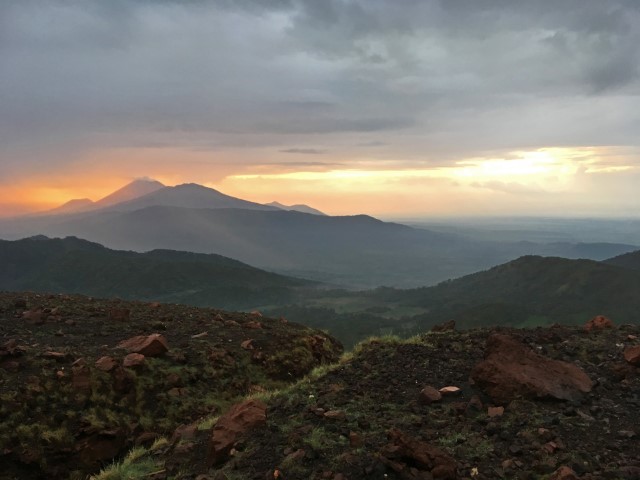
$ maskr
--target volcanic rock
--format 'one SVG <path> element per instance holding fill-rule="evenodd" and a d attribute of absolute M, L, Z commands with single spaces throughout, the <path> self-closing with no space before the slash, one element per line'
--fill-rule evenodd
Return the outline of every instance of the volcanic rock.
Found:
<path fill-rule="evenodd" d="M 504 407 L 500 406 L 496 407 L 488 407 L 488 411 L 487 413 L 490 418 L 499 417 L 503 415 L 504 413 Z"/>
<path fill-rule="evenodd" d="M 380 453 L 382 462 L 401 476 L 401 478 L 414 479 L 429 478 L 447 480 L 455 480 L 457 476 L 456 471 L 457 467 L 454 459 L 446 453 L 438 448 L 409 436 L 394 428 L 388 434 L 390 443 L 381 449 Z"/>
<path fill-rule="evenodd" d="M 164 353 L 168 351 L 168 345 L 164 336 L 158 333 L 147 336 L 136 336 L 121 342 L 118 345 L 119 348 L 123 348 L 127 350 L 131 353 L 138 353 L 148 357 L 155 357 L 163 355 Z"/>
<path fill-rule="evenodd" d="M 627 347 L 624 351 L 624 357 L 626 361 L 632 365 L 640 366 L 640 344 L 635 346 Z"/>
<path fill-rule="evenodd" d="M 439 389 L 439 393 L 444 396 L 455 396 L 461 394 L 461 390 L 459 387 L 453 386 L 446 386 Z"/>
<path fill-rule="evenodd" d="M 213 428 L 209 443 L 207 463 L 209 467 L 222 463 L 229 458 L 231 450 L 240 438 L 250 430 L 266 424 L 266 405 L 258 399 L 250 399 L 231 407 L 228 412 L 221 416 Z"/>
<path fill-rule="evenodd" d="M 100 358 L 95 362 L 95 367 L 100 370 L 105 372 L 109 372 L 114 369 L 117 365 L 116 361 L 113 357 L 109 356 L 104 356 Z"/>
<path fill-rule="evenodd" d="M 608 318 L 602 315 L 598 315 L 590 320 L 585 324 L 585 330 L 588 332 L 601 330 L 606 329 L 614 328 L 613 322 Z"/>
<path fill-rule="evenodd" d="M 145 355 L 137 353 L 130 353 L 124 357 L 123 362 L 123 366 L 131 368 L 143 365 L 145 362 Z"/>
<path fill-rule="evenodd" d="M 570 468 L 566 466 L 562 466 L 553 473 L 549 479 L 550 480 L 579 480 L 579 478 L 574 471 Z"/>
<path fill-rule="evenodd" d="M 44 323 L 43 312 L 40 308 L 36 310 L 31 310 L 22 312 L 22 318 L 28 322 L 36 325 L 40 325 Z"/>
<path fill-rule="evenodd" d="M 485 359 L 476 365 L 471 373 L 471 379 L 497 403 L 505 404 L 517 398 L 551 398 L 574 401 L 579 399 L 592 388 L 592 382 L 582 369 L 573 364 L 548 358 L 538 354 L 511 336 L 500 334 L 493 334 L 488 338 Z"/>
<path fill-rule="evenodd" d="M 423 404 L 427 405 L 436 402 L 440 401 L 442 398 L 442 394 L 438 390 L 431 386 L 427 386 L 422 389 L 419 395 L 418 401 Z"/>

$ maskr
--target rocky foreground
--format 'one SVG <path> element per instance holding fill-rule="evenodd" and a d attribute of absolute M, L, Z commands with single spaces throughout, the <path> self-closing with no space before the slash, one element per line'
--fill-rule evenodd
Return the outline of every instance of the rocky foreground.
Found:
<path fill-rule="evenodd" d="M 404 341 L 392 338 L 374 339 L 362 344 L 336 364 L 318 371 L 291 387 L 271 395 L 256 395 L 234 406 L 206 431 L 187 426 L 175 432 L 166 445 L 137 455 L 148 462 L 147 477 L 207 480 L 264 479 L 446 479 L 547 479 L 552 480 L 640 479 L 640 326 L 615 326 L 605 317 L 597 317 L 585 327 L 557 327 L 530 330 L 488 329 L 432 332 Z M 127 469 L 136 463 L 126 461 L 115 477 L 106 472 L 99 479 L 127 478 Z"/>
<path fill-rule="evenodd" d="M 322 332 L 279 319 L 264 318 L 257 312 L 249 314 L 165 304 L 95 299 L 79 296 L 2 293 L 0 299 L 0 479 L 45 479 L 68 478 L 86 479 L 137 445 L 147 445 L 174 432 L 180 425 L 191 424 L 202 429 L 210 428 L 211 418 L 249 394 L 284 387 L 320 365 L 335 362 L 343 351 L 340 344 Z"/>

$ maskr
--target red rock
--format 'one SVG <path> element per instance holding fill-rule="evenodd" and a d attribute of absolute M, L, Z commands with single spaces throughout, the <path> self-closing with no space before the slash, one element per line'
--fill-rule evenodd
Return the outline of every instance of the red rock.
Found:
<path fill-rule="evenodd" d="M 498 417 L 502 416 L 504 413 L 504 407 L 500 406 L 496 407 L 489 407 L 487 412 L 489 417 L 491 418 Z"/>
<path fill-rule="evenodd" d="M 447 480 L 455 480 L 457 476 L 457 466 L 455 460 L 444 451 L 425 442 L 413 438 L 396 429 L 392 429 L 389 433 L 390 443 L 380 451 L 380 458 L 383 463 L 399 474 L 401 478 L 415 479 L 428 478 Z"/>
<path fill-rule="evenodd" d="M 252 429 L 262 426 L 266 424 L 266 405 L 258 399 L 250 399 L 231 407 L 228 412 L 221 416 L 213 428 L 209 443 L 207 463 L 209 467 L 222 463 L 229 458 L 231 450 L 242 436 Z"/>
<path fill-rule="evenodd" d="M 124 357 L 123 362 L 123 366 L 130 368 L 141 366 L 145 363 L 145 355 L 137 353 L 130 353 Z"/>
<path fill-rule="evenodd" d="M 104 356 L 100 358 L 95 362 L 95 367 L 100 370 L 105 372 L 109 372 L 113 370 L 117 366 L 117 362 L 113 357 L 109 356 Z"/>
<path fill-rule="evenodd" d="M 340 410 L 331 410 L 324 412 L 323 417 L 327 419 L 338 420 L 342 420 L 346 418 L 346 415 L 344 411 Z"/>
<path fill-rule="evenodd" d="M 552 441 L 548 442 L 543 445 L 543 448 L 547 453 L 552 454 L 556 452 L 559 448 L 558 444 Z"/>
<path fill-rule="evenodd" d="M 252 320 L 243 324 L 243 327 L 249 329 L 262 329 L 263 327 L 262 323 L 255 321 Z"/>
<path fill-rule="evenodd" d="M 241 342 L 241 348 L 245 349 L 246 350 L 252 350 L 256 347 L 253 344 L 254 340 L 252 339 L 248 339 Z"/>
<path fill-rule="evenodd" d="M 67 359 L 68 358 L 68 354 L 61 352 L 51 351 L 47 351 L 42 354 L 43 357 L 48 358 L 54 359 L 58 361 L 63 361 Z"/>
<path fill-rule="evenodd" d="M 440 387 L 439 392 L 444 396 L 452 396 L 461 394 L 461 390 L 459 387 L 453 386 L 446 386 L 441 388 Z"/>
<path fill-rule="evenodd" d="M 627 362 L 632 365 L 636 366 L 640 366 L 640 345 L 635 345 L 637 346 L 633 346 L 627 347 L 624 351 L 624 357 Z"/>
<path fill-rule="evenodd" d="M 436 402 L 440 401 L 442 398 L 442 394 L 438 390 L 431 386 L 427 386 L 421 390 L 419 396 L 418 401 L 423 404 L 427 405 Z"/>
<path fill-rule="evenodd" d="M 149 304 L 149 307 L 155 309 L 160 307 L 160 303 L 158 302 L 153 302 Z"/>
<path fill-rule="evenodd" d="M 601 330 L 606 329 L 610 329 L 614 327 L 613 322 L 608 318 L 602 315 L 598 315 L 590 320 L 585 324 L 585 330 L 588 332 Z"/>
<path fill-rule="evenodd" d="M 263 315 L 258 311 L 253 311 L 249 314 L 252 316 L 257 318 L 261 318 Z"/>
<path fill-rule="evenodd" d="M 22 318 L 30 323 L 37 325 L 40 325 L 44 323 L 43 311 L 40 309 L 32 310 L 26 311 L 22 313 Z"/>
<path fill-rule="evenodd" d="M 113 321 L 117 321 L 128 322 L 130 319 L 130 309 L 122 309 L 114 308 L 109 310 L 108 315 L 109 320 Z"/>
<path fill-rule="evenodd" d="M 551 398 L 574 401 L 580 399 L 583 393 L 589 392 L 592 387 L 592 382 L 582 369 L 573 364 L 548 358 L 538 354 L 511 336 L 500 334 L 493 334 L 488 338 L 485 359 L 475 366 L 471 373 L 471 379 L 497 403 L 506 404 L 517 398 Z"/>
<path fill-rule="evenodd" d="M 554 472 L 549 478 L 549 480 L 579 480 L 579 478 L 574 471 L 570 468 L 566 466 L 562 466 Z"/>
<path fill-rule="evenodd" d="M 131 353 L 138 353 L 148 357 L 155 357 L 160 356 L 167 352 L 169 348 L 166 340 L 163 335 L 155 333 L 148 336 L 137 336 L 121 342 L 118 345 L 119 348 L 123 348 L 127 350 Z"/>

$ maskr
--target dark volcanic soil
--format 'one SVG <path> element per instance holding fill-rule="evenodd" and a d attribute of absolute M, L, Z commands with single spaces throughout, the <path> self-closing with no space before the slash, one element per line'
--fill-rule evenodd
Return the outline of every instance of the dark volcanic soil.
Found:
<path fill-rule="evenodd" d="M 239 451 L 225 466 L 207 472 L 204 463 L 208 433 L 203 431 L 189 456 L 181 459 L 167 452 L 167 478 L 195 478 L 196 474 L 206 474 L 200 479 L 363 479 L 435 479 L 409 460 L 406 471 L 398 473 L 383 458 L 388 449 L 388 434 L 395 428 L 417 441 L 423 441 L 450 454 L 457 463 L 457 478 L 496 479 L 547 479 L 561 466 L 572 467 L 578 479 L 640 479 L 640 377 L 638 368 L 625 362 L 623 354 L 624 347 L 640 344 L 639 326 L 622 326 L 615 329 L 587 333 L 583 328 L 565 327 L 529 330 L 499 330 L 521 340 L 535 351 L 548 357 L 574 363 L 583 369 L 594 383 L 592 391 L 575 402 L 552 400 L 515 400 L 507 404 L 503 414 L 491 418 L 487 412 L 496 405 L 469 381 L 470 372 L 483 357 L 487 336 L 495 331 L 479 330 L 427 334 L 407 342 L 392 340 L 371 341 L 360 346 L 353 356 L 318 378 L 301 382 L 267 401 L 267 425 L 249 433 L 237 447 Z M 462 392 L 427 405 L 418 401 L 421 389 L 428 385 L 436 387 L 457 386 Z"/>
<path fill-rule="evenodd" d="M 321 332 L 280 319 L 267 319 L 258 314 L 230 313 L 212 309 L 115 300 L 101 300 L 78 296 L 2 293 L 0 299 L 0 478 L 84 478 L 136 444 L 145 444 L 160 435 L 170 435 L 178 425 L 194 422 L 223 410 L 249 393 L 285 386 L 320 364 L 336 361 L 343 348 L 335 340 Z M 129 351 L 117 347 L 119 343 L 134 336 L 163 335 L 169 350 L 148 349 L 141 365 L 127 367 L 122 363 Z M 101 370 L 95 362 L 102 357 L 109 357 Z"/>

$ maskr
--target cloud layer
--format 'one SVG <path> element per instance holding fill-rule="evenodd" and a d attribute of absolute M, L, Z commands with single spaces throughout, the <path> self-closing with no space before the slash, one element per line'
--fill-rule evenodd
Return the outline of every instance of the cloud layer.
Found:
<path fill-rule="evenodd" d="M 363 161 L 402 168 L 447 166 L 468 157 L 503 155 L 515 150 L 535 150 L 543 147 L 640 146 L 640 4 L 634 0 L 538 0 L 533 2 L 453 0 L 344 0 L 216 1 L 72 0 L 61 2 L 45 0 L 11 0 L 0 3 L 0 177 L 13 179 L 74 168 L 92 161 L 92 153 L 113 149 L 167 149 L 209 153 L 212 170 L 223 163 L 226 171 L 314 157 L 357 167 Z M 625 157 L 624 164 L 637 167 L 639 159 L 633 155 Z M 513 190 L 509 182 L 491 187 Z"/>

